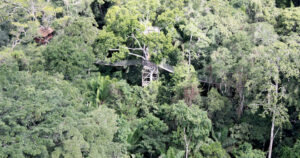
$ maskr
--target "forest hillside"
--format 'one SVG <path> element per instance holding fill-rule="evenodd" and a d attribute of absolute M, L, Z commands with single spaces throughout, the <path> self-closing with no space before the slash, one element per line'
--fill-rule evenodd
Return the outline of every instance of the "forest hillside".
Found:
<path fill-rule="evenodd" d="M 300 158 L 300 1 L 296 0 L 0 0 L 0 158 L 147 158 Z"/>

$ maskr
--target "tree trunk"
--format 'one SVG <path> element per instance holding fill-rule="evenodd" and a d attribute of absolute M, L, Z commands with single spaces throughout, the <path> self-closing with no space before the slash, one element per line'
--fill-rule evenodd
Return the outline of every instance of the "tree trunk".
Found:
<path fill-rule="evenodd" d="M 274 137 L 274 132 L 275 120 L 275 116 L 273 113 L 272 122 L 271 131 L 270 138 L 270 142 L 268 152 L 268 158 L 271 158 L 272 152 L 273 143 Z"/>
<path fill-rule="evenodd" d="M 189 152 L 189 148 L 187 142 L 185 145 L 185 158 L 188 158 Z"/>
<path fill-rule="evenodd" d="M 240 119 L 243 113 L 244 105 L 244 97 L 243 88 L 242 88 L 239 93 L 239 106 L 237 110 L 238 119 Z"/>
<path fill-rule="evenodd" d="M 189 56 L 188 61 L 189 59 L 188 64 L 189 68 L 188 71 L 189 75 L 190 73 L 191 59 L 191 43 L 193 35 L 191 33 L 189 44 Z"/>
<path fill-rule="evenodd" d="M 188 152 L 188 147 L 186 147 L 185 156 L 185 158 L 188 158 L 189 150 Z"/>
<path fill-rule="evenodd" d="M 188 158 L 189 152 L 189 141 L 186 134 L 186 130 L 184 127 L 184 134 L 185 148 L 185 158 Z"/>
<path fill-rule="evenodd" d="M 241 72 L 239 72 L 239 76 L 236 87 L 237 87 L 237 89 L 239 96 L 239 105 L 237 109 L 238 120 L 239 119 L 240 119 L 243 113 L 244 107 L 244 98 L 245 100 L 244 91 L 244 79 L 245 77 L 243 71 L 243 66 L 241 69 Z"/>
<path fill-rule="evenodd" d="M 274 139 L 274 134 L 275 120 L 275 116 L 274 112 L 276 111 L 272 111 L 272 116 L 273 114 L 272 119 L 272 124 L 271 128 L 270 141 L 268 154 L 268 158 L 271 158 L 272 152 L 273 143 Z M 278 81 L 276 81 L 275 89 L 276 97 L 278 96 Z M 268 103 L 272 103 L 270 101 L 270 95 L 268 95 Z"/>

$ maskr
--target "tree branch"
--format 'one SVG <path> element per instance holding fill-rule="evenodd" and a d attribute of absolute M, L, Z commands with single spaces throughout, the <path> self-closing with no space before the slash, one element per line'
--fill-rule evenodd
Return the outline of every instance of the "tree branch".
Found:
<path fill-rule="evenodd" d="M 129 50 L 139 50 L 143 51 L 143 49 L 141 48 L 126 48 Z M 109 49 L 109 51 L 119 51 L 121 49 Z M 125 47 L 124 46 L 124 48 L 125 48 Z"/>
<path fill-rule="evenodd" d="M 129 55 L 131 55 L 144 59 L 142 60 L 147 60 L 142 56 L 137 54 L 131 53 L 129 51 Z"/>
<path fill-rule="evenodd" d="M 280 128 L 279 126 L 278 128 L 274 135 L 274 140 Z"/>
<path fill-rule="evenodd" d="M 136 40 L 140 48 L 142 49 L 142 47 L 139 41 L 134 35 L 133 33 L 131 36 L 128 36 Z"/>
<path fill-rule="evenodd" d="M 146 60 L 145 57 L 144 57 L 140 55 L 129 52 L 129 55 L 131 55 L 144 59 L 142 60 Z M 139 50 L 143 51 L 143 49 L 141 48 L 126 48 L 129 50 Z M 109 49 L 109 51 L 118 51 L 121 49 Z"/>

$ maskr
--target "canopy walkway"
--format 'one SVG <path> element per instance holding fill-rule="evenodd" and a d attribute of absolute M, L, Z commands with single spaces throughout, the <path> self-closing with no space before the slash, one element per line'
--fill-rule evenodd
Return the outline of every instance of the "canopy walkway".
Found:
<path fill-rule="evenodd" d="M 142 86 L 146 86 L 150 84 L 153 81 L 158 80 L 159 74 L 158 68 L 162 69 L 171 73 L 174 73 L 174 69 L 173 66 L 169 66 L 171 65 L 160 63 L 162 64 L 157 65 L 154 63 L 147 60 L 127 60 L 119 61 L 112 63 L 107 62 L 98 60 L 98 61 L 94 63 L 97 65 L 113 66 L 118 67 L 132 66 L 141 65 L 143 66 L 142 75 Z"/>
<path fill-rule="evenodd" d="M 96 65 L 100 65 L 111 66 L 119 67 L 132 66 L 141 65 L 145 66 L 145 65 L 150 63 L 152 65 L 156 65 L 155 63 L 148 61 L 147 62 L 140 60 L 125 60 L 119 61 L 112 63 L 107 62 L 99 60 L 95 62 Z M 173 66 L 166 64 L 162 63 L 156 66 L 161 69 L 162 69 L 171 73 L 174 73 L 174 69 Z"/>

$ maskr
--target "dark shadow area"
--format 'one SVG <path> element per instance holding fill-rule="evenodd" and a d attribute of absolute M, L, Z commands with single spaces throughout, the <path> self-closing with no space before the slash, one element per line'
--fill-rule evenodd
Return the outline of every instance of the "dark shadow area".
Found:
<path fill-rule="evenodd" d="M 276 0 L 276 7 L 281 8 L 288 8 L 294 6 L 295 7 L 300 6 L 300 1 L 298 0 Z"/>
<path fill-rule="evenodd" d="M 111 2 L 106 2 L 105 0 L 104 4 L 101 4 L 96 0 L 95 1 L 91 3 L 91 7 L 94 15 L 95 17 L 96 22 L 97 22 L 99 30 L 100 29 L 102 29 L 105 24 L 105 16 L 108 10 L 108 8 L 109 8 L 114 4 Z"/>

